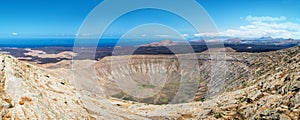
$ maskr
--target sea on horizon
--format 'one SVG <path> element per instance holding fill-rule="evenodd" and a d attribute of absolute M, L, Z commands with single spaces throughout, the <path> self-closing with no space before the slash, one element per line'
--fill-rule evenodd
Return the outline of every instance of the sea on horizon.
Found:
<path fill-rule="evenodd" d="M 75 39 L 76 38 L 0 38 L 0 47 L 8 47 L 23 48 L 27 48 L 46 47 L 74 47 Z M 98 47 L 110 47 L 119 46 L 118 41 L 120 40 L 118 39 L 100 39 L 98 45 Z M 119 45 L 125 46 L 136 46 L 150 43 L 155 41 L 153 40 L 126 40 Z M 95 46 L 95 44 L 93 43 L 89 43 L 87 40 L 87 42 L 80 44 L 75 44 L 83 47 Z"/>

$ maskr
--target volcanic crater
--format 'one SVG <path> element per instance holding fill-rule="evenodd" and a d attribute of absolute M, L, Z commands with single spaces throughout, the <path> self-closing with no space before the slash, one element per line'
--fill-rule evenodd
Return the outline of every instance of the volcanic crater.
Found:
<path fill-rule="evenodd" d="M 117 56 L 107 57 L 98 62 L 95 66 L 100 86 L 108 96 L 120 99 L 145 103 L 152 104 L 186 103 L 196 101 L 202 101 L 211 96 L 222 92 L 225 88 L 232 87 L 239 78 L 239 82 L 242 82 L 241 78 L 246 78 L 248 73 L 245 64 L 240 62 L 240 60 L 235 60 L 236 58 L 232 57 L 216 60 L 212 59 L 210 54 L 201 54 L 169 55 L 168 56 L 162 55 L 144 55 L 122 56 Z M 216 64 L 220 64 L 221 61 L 223 65 L 219 67 L 228 67 L 226 68 L 215 68 L 214 72 L 212 69 Z M 215 80 L 212 77 L 218 76 L 220 78 L 219 82 Z M 230 76 L 230 81 L 225 78 Z M 224 62 L 229 60 L 233 62 Z"/>

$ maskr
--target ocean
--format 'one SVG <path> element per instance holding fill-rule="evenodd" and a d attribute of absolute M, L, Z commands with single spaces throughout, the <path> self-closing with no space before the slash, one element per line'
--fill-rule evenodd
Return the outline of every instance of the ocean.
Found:
<path fill-rule="evenodd" d="M 75 39 L 73 38 L 0 38 L 0 47 L 7 47 L 26 48 L 46 47 L 73 47 L 75 42 Z M 126 40 L 119 45 L 119 44 L 116 46 L 136 46 L 149 43 L 154 42 L 154 40 Z M 97 46 L 100 47 L 114 47 L 119 40 L 120 39 L 101 39 L 98 41 L 100 41 Z M 92 43 L 86 42 L 87 43 L 80 44 L 80 46 L 87 47 L 92 46 L 96 46 Z"/>

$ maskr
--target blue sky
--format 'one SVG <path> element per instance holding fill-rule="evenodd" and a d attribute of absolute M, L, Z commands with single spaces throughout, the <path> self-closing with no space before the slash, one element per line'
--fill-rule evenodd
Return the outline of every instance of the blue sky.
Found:
<path fill-rule="evenodd" d="M 300 39 L 300 4 L 299 0 L 197 0 L 198 4 L 202 5 L 217 25 L 222 36 L 241 37 L 260 37 L 265 36 L 289 38 L 290 37 Z M 0 38 L 21 37 L 74 37 L 85 18 L 94 7 L 101 3 L 101 0 L 1 0 L 0 5 Z M 196 33 L 194 29 L 183 19 L 173 14 L 158 10 L 150 10 L 141 10 L 126 14 L 112 24 L 105 34 L 106 37 L 118 37 L 135 26 L 148 23 L 158 23 L 167 25 L 177 30 L 182 34 L 189 37 L 206 36 L 215 36 L 215 33 Z M 194 10 L 188 10 L 192 13 L 196 14 Z"/>

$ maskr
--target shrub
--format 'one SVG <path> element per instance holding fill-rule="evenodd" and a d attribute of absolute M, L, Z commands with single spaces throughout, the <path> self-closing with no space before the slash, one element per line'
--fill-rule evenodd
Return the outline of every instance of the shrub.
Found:
<path fill-rule="evenodd" d="M 144 88 L 152 88 L 152 89 L 156 87 L 156 86 L 150 84 L 146 84 L 141 86 Z"/>
<path fill-rule="evenodd" d="M 169 99 L 168 101 L 168 98 L 161 98 L 159 101 L 162 103 L 168 103 Z"/>
<path fill-rule="evenodd" d="M 12 108 L 15 107 L 11 104 L 10 103 L 8 108 Z"/>
<path fill-rule="evenodd" d="M 218 119 L 221 118 L 223 117 L 221 116 L 223 116 L 221 112 L 218 112 L 214 114 L 214 117 Z"/>

